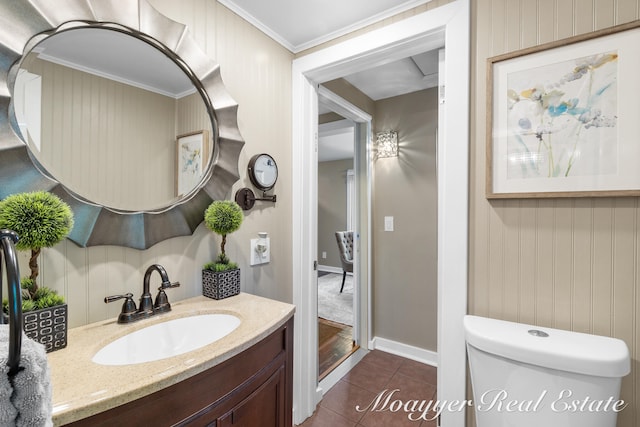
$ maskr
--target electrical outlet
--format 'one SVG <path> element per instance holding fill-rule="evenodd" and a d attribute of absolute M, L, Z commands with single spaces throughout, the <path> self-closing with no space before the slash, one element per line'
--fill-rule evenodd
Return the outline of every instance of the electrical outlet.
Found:
<path fill-rule="evenodd" d="M 327 258 L 327 253 L 328 252 L 324 251 L 322 253 L 322 258 L 325 259 Z"/>
<path fill-rule="evenodd" d="M 270 238 L 266 237 L 268 238 L 262 239 L 251 239 L 250 252 L 250 266 L 268 263 L 270 262 Z M 264 244 L 260 244 L 258 243 L 263 240 Z"/>

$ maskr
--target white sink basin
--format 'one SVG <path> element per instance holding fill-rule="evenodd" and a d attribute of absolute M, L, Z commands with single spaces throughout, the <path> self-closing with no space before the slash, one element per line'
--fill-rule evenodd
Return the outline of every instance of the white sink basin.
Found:
<path fill-rule="evenodd" d="M 230 333 L 240 325 L 240 318 L 227 314 L 204 314 L 194 316 L 175 319 L 153 325 L 133 332 L 110 343 L 97 352 L 91 361 L 103 365 L 126 365 L 150 362 L 183 354 L 219 340 Z"/>

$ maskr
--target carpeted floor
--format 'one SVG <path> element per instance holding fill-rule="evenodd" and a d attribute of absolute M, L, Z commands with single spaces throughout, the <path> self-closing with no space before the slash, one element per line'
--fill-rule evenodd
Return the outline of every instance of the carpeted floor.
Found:
<path fill-rule="evenodd" d="M 322 318 L 347 325 L 353 325 L 353 276 L 347 275 L 343 292 L 339 293 L 342 280 L 342 274 L 330 273 L 322 275 L 318 279 L 318 316 Z"/>

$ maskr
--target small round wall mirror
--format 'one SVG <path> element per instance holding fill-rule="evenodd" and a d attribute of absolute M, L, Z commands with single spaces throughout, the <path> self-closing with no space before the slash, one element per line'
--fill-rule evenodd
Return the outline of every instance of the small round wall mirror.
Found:
<path fill-rule="evenodd" d="M 250 180 L 257 188 L 263 191 L 267 191 L 274 187 L 278 177 L 278 169 L 275 160 L 270 155 L 262 153 L 264 154 L 259 154 L 252 157 L 248 165 L 248 171 Z"/>

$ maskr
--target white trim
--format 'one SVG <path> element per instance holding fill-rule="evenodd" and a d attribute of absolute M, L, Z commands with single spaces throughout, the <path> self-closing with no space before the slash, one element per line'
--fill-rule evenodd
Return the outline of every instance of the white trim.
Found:
<path fill-rule="evenodd" d="M 315 86 L 311 85 L 302 73 L 293 72 L 292 77 L 293 94 L 292 109 L 293 136 L 302 134 L 302 139 L 293 144 L 292 153 L 292 232 L 292 268 L 293 300 L 298 312 L 294 319 L 294 380 L 293 389 L 295 417 L 294 423 L 299 424 L 313 413 L 322 396 L 317 384 L 318 369 L 317 292 L 311 292 L 311 286 L 318 277 L 313 267 L 317 250 L 317 243 L 309 234 L 313 227 L 317 228 L 317 209 L 310 209 L 311 201 L 318 197 L 309 193 L 317 191 L 317 121 L 318 99 Z M 310 234 L 315 238 L 315 233 Z"/>
<path fill-rule="evenodd" d="M 346 177 L 346 206 L 347 230 L 354 230 L 356 222 L 356 200 L 355 173 L 353 168 L 347 170 Z M 355 139 L 353 142 L 355 146 Z"/>
<path fill-rule="evenodd" d="M 311 40 L 295 45 L 279 33 L 262 22 L 232 0 L 218 0 L 218 2 L 225 6 L 257 28 L 278 43 L 293 53 L 298 53 L 302 51 L 319 45 L 330 40 L 337 38 L 375 23 L 427 3 L 433 0 L 409 0 L 395 7 L 386 10 L 375 15 Z"/>
<path fill-rule="evenodd" d="M 370 348 L 393 354 L 399 356 L 437 367 L 438 365 L 438 354 L 435 352 L 417 347 L 391 340 L 379 337 L 374 337 L 370 344 Z"/>
<path fill-rule="evenodd" d="M 331 266 L 325 265 L 318 265 L 318 271 L 326 272 L 330 273 L 343 274 L 343 272 L 342 268 L 338 267 Z M 354 276 L 354 273 L 350 272 L 347 272 L 347 276 Z"/>
<path fill-rule="evenodd" d="M 266 25 L 257 18 L 231 0 L 216 0 L 220 3 L 261 31 L 266 35 L 293 53 L 297 53 L 296 47 L 277 32 Z"/>
<path fill-rule="evenodd" d="M 332 273 L 342 274 L 343 272 L 342 268 L 338 267 L 331 266 L 325 265 L 318 265 L 318 271 L 320 271 Z M 352 275 L 352 273 L 347 273 L 348 275 Z"/>
<path fill-rule="evenodd" d="M 469 130 L 470 0 L 458 0 L 294 60 L 292 68 L 292 131 L 293 195 L 292 264 L 293 302 L 297 307 L 295 335 L 294 390 L 297 424 L 311 415 L 317 403 L 317 388 L 314 380 L 317 370 L 308 371 L 317 363 L 317 328 L 311 324 L 317 322 L 313 294 L 309 289 L 315 252 L 312 226 L 317 217 L 309 202 L 315 169 L 311 163 L 317 135 L 317 84 L 396 59 L 446 45 L 445 79 L 447 83 L 447 99 L 443 107 L 439 138 L 442 142 L 438 149 L 438 399 L 450 401 L 466 399 L 466 354 L 462 320 L 467 307 L 468 241 L 468 201 L 469 187 L 468 176 Z M 441 413 L 441 427 L 457 427 L 465 425 L 465 415 L 463 411 Z"/>
<path fill-rule="evenodd" d="M 353 336 L 355 343 L 361 346 L 369 342 L 371 335 L 371 304 L 372 250 L 371 246 L 372 226 L 371 218 L 372 214 L 372 198 L 371 185 L 372 181 L 371 134 L 372 116 L 323 86 L 318 86 L 317 91 L 318 99 L 322 105 L 354 123 L 354 169 L 360 173 L 365 172 L 366 188 L 356 187 L 356 194 L 357 204 L 362 203 L 361 191 L 366 191 L 366 207 L 358 206 L 358 214 L 354 223 L 354 238 L 353 242 L 354 262 L 354 312 L 356 316 L 353 327 Z M 362 235 L 366 235 L 366 263 L 363 263 Z M 366 224 L 362 223 L 362 213 L 366 209 Z M 362 329 L 364 324 L 367 329 Z M 360 145 L 364 142 L 365 146 Z"/>
<path fill-rule="evenodd" d="M 368 352 L 369 351 L 361 347 L 332 371 L 320 382 L 318 387 L 322 395 L 323 395 L 329 390 L 343 377 L 361 361 Z"/>

